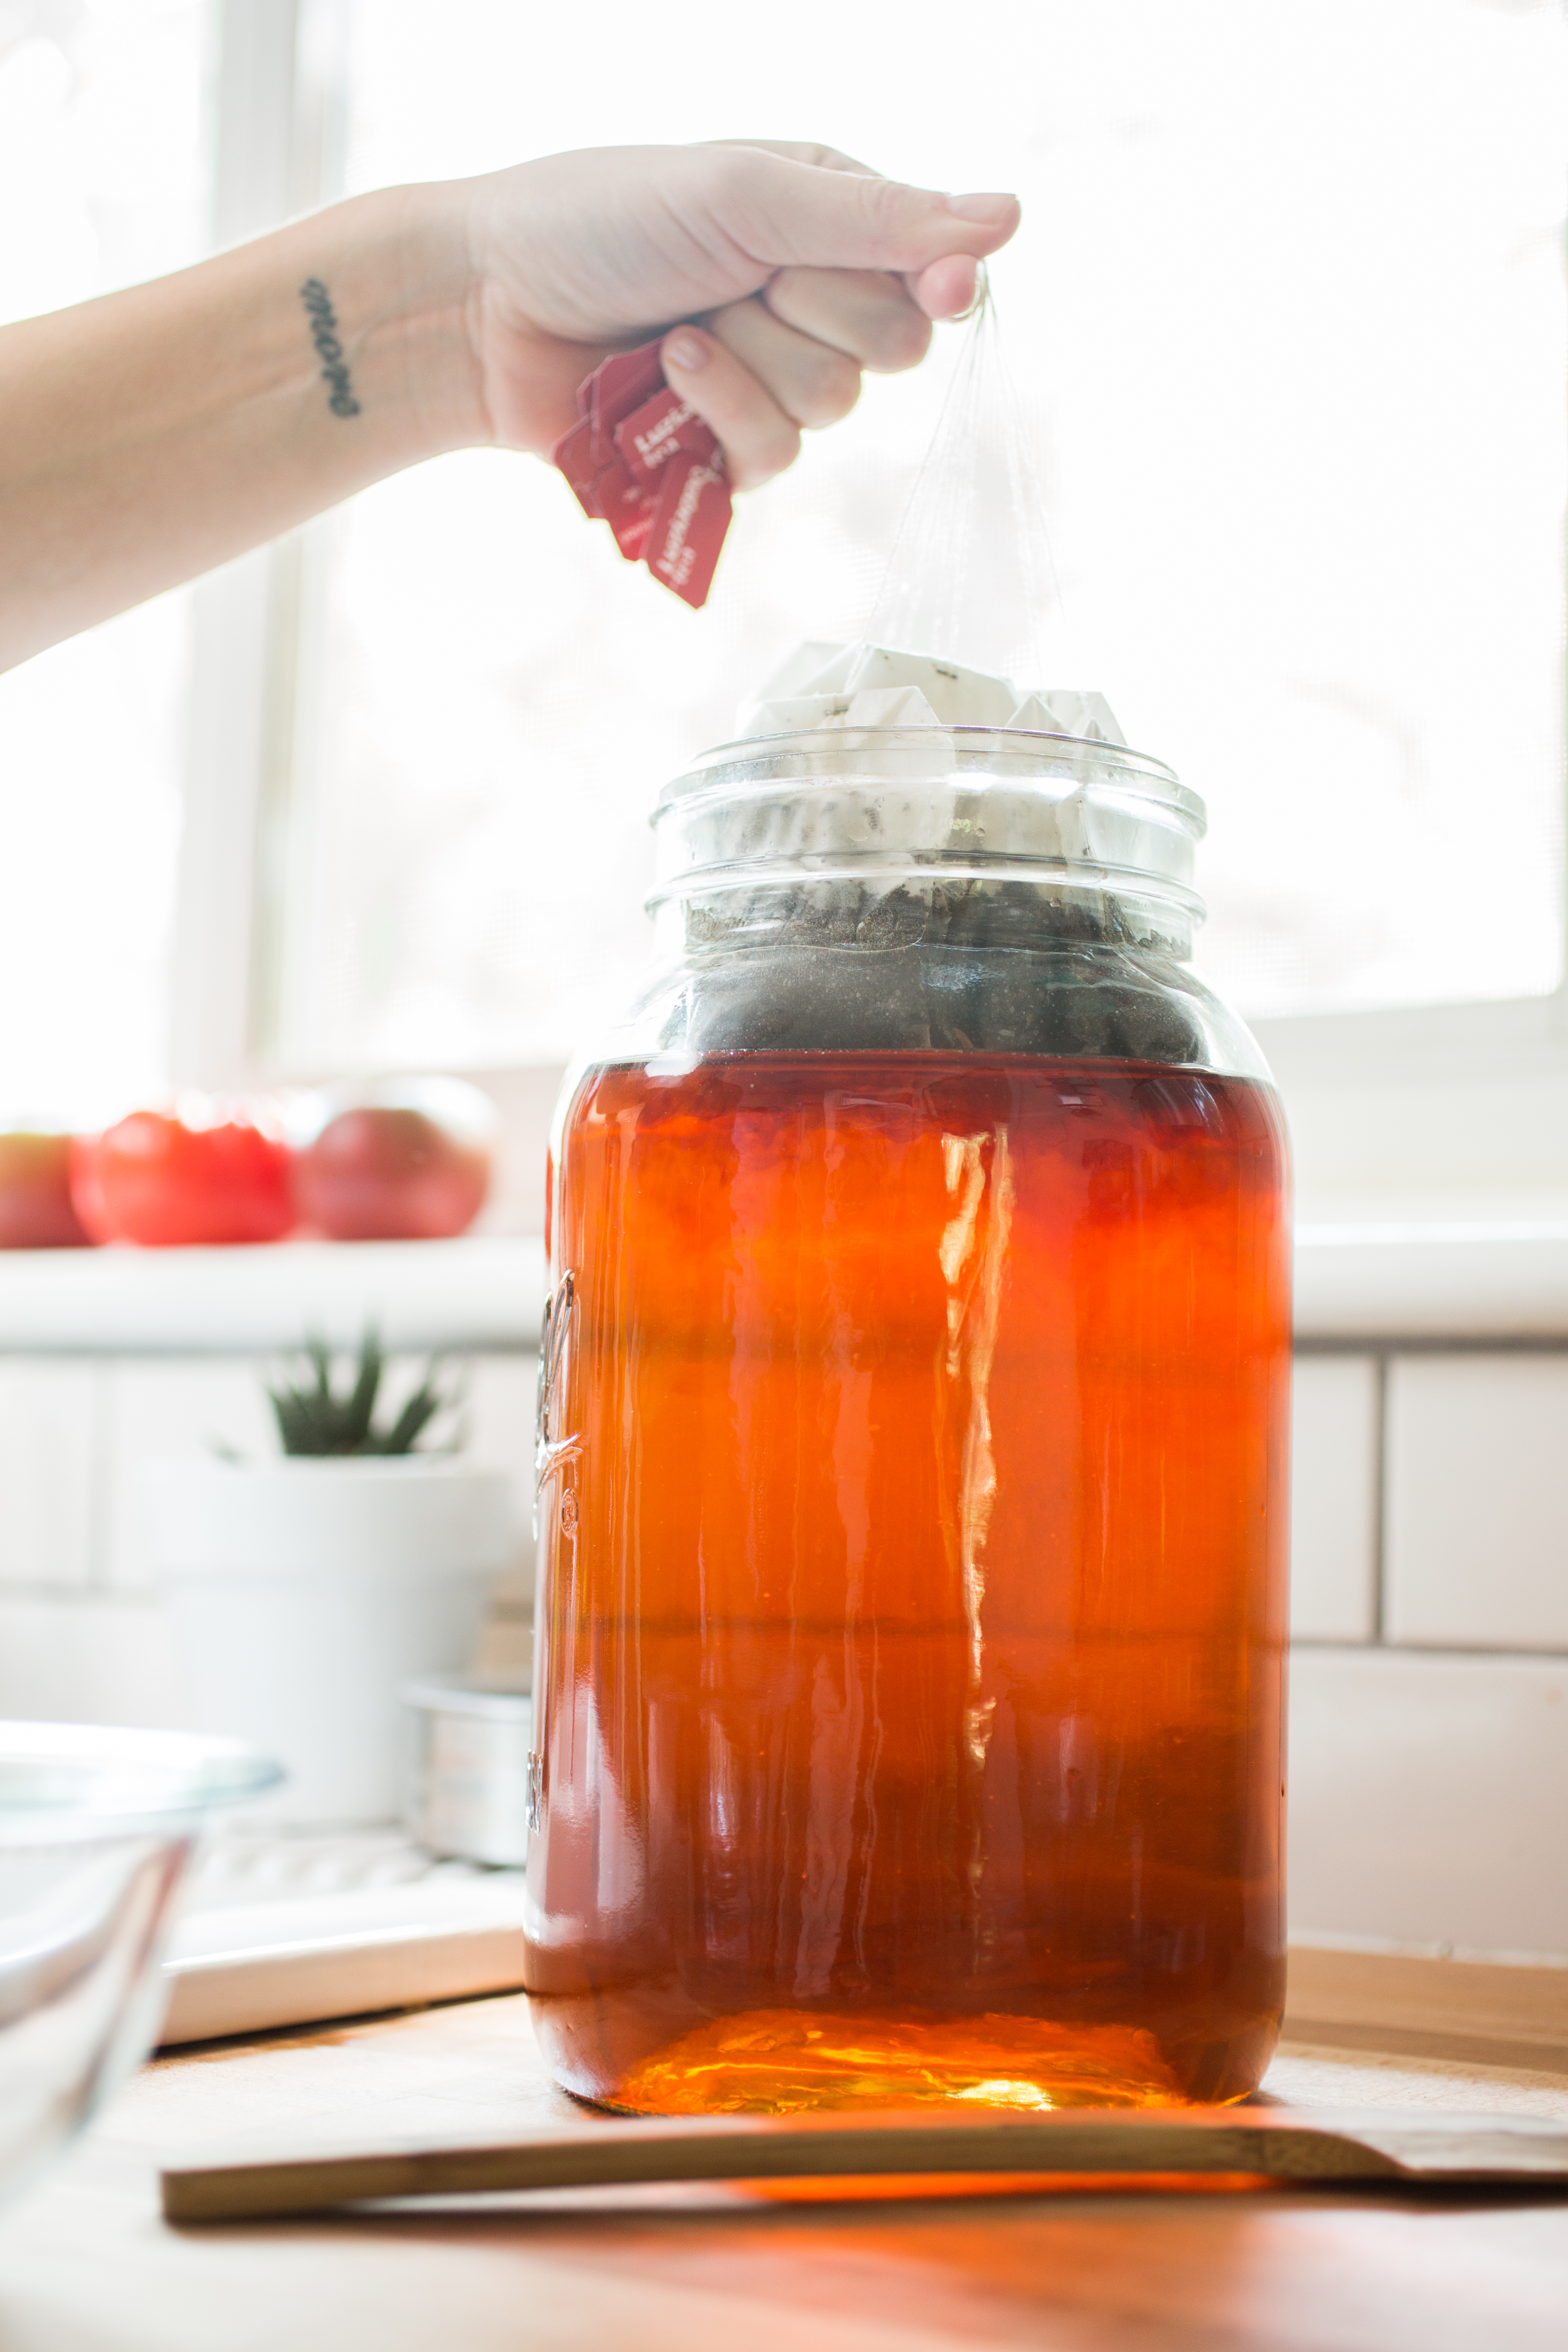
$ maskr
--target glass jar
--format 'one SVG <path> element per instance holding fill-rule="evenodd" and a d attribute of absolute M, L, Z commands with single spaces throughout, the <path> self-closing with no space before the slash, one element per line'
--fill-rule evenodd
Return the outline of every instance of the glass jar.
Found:
<path fill-rule="evenodd" d="M 657 813 L 658 967 L 624 1022 L 566 1080 L 552 1155 L 549 1311 L 541 1380 L 537 1636 L 529 1978 L 542 2043 L 562 2084 L 619 2109 L 665 2114 L 957 2101 L 1015 2107 L 1235 2100 L 1257 2085 L 1275 2041 L 1282 1998 L 1282 1717 L 1289 1341 L 1287 1142 L 1264 1063 L 1244 1027 L 1184 967 L 1200 907 L 1189 885 L 1203 806 L 1159 763 L 1107 743 L 997 729 L 931 727 L 785 735 L 721 748 L 668 789 Z"/>

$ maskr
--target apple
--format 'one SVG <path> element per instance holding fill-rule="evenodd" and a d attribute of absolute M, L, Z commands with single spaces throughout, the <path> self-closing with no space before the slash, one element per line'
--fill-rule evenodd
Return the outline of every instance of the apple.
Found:
<path fill-rule="evenodd" d="M 412 1107 L 375 1104 L 342 1109 L 294 1160 L 294 1196 L 303 1223 L 331 1239 L 355 1240 L 450 1237 L 468 1230 L 484 1203 L 489 1183 L 489 1154 L 479 1143 L 462 1139 L 429 1115 Z"/>
<path fill-rule="evenodd" d="M 69 1187 L 70 1136 L 57 1134 L 16 1131 L 0 1134 L 0 1249 L 89 1246 L 90 1239 L 73 1206 Z"/>
<path fill-rule="evenodd" d="M 126 1240 L 151 1246 L 272 1242 L 282 1237 L 294 1223 L 288 1146 L 252 1118 L 233 1114 L 189 1118 L 144 1109 L 131 1114 L 99 1137 L 76 1139 L 71 1153 L 71 1197 L 81 1222 L 94 1241 Z"/>

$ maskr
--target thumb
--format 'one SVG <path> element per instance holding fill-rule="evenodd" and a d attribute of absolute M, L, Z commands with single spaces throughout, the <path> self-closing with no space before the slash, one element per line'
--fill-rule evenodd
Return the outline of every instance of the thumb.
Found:
<path fill-rule="evenodd" d="M 1018 226 L 1021 207 L 1012 194 L 942 194 L 843 168 L 824 167 L 752 146 L 702 150 L 713 184 L 705 193 L 713 226 L 760 265 L 879 269 L 916 275 L 947 256 L 987 257 L 1007 242 Z"/>

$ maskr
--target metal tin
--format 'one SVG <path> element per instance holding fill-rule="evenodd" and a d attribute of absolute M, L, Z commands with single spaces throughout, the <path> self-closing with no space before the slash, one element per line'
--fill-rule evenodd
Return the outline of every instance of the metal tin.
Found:
<path fill-rule="evenodd" d="M 527 1694 L 480 1688 L 460 1681 L 426 1680 L 408 1685 L 402 1694 L 412 1725 L 405 1821 L 414 1839 L 430 1852 L 491 1864 L 521 1865 L 528 1851 L 527 1774 L 531 1732 L 531 1699 Z"/>

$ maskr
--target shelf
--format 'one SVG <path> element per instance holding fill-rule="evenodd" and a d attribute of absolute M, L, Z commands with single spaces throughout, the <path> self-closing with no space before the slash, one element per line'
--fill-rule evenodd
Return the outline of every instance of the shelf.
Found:
<path fill-rule="evenodd" d="M 254 1247 L 0 1253 L 0 1354 L 242 1354 L 296 1347 L 306 1331 L 319 1331 L 336 1346 L 352 1346 L 373 1318 L 392 1349 L 521 1349 L 536 1344 L 544 1285 L 543 1244 L 535 1237 L 474 1237 L 432 1243 L 292 1243 Z M 1568 1219 L 1303 1223 L 1296 1238 L 1296 1333 L 1313 1344 L 1377 1340 L 1568 1342 Z"/>
<path fill-rule="evenodd" d="M 1296 1328 L 1298 1338 L 1323 1341 L 1365 1339 L 1474 1341 L 1490 1339 L 1568 1340 L 1568 1218 L 1533 1220 L 1369 1222 L 1363 1223 L 1303 1224 L 1298 1228 L 1296 1253 Z"/>
<path fill-rule="evenodd" d="M 518 1349 L 537 1344 L 544 1277 L 542 1244 L 535 1237 L 478 1237 L 444 1241 L 346 1244 L 300 1242 L 253 1246 L 145 1250 L 132 1248 L 0 1253 L 0 1350 L 12 1354 L 240 1354 L 296 1348 L 307 1333 L 319 1333 L 336 1348 L 354 1346 L 373 1320 L 389 1349 Z"/>

